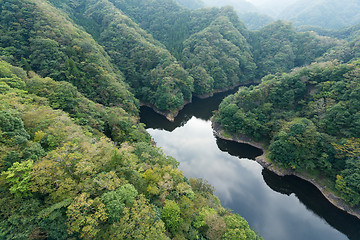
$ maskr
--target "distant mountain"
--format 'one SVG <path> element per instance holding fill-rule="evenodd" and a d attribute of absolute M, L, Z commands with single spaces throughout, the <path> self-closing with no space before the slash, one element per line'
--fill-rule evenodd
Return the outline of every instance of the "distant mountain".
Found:
<path fill-rule="evenodd" d="M 315 32 L 320 35 L 340 39 L 345 43 L 338 46 L 331 51 L 327 53 L 318 60 L 325 61 L 335 59 L 341 62 L 348 62 L 356 59 L 360 57 L 360 23 L 352 26 L 345 28 L 337 30 L 331 29 L 325 29 L 320 27 L 312 26 L 302 26 L 297 28 L 298 31 L 311 31 Z"/>
<path fill-rule="evenodd" d="M 204 4 L 205 5 L 211 7 L 217 7 L 232 6 L 246 26 L 248 28 L 253 30 L 258 29 L 274 21 L 272 17 L 270 17 L 268 13 L 266 11 L 262 11 L 260 10 L 254 5 L 248 1 L 244 0 L 222 0 L 224 1 L 216 0 L 203 0 Z"/>
<path fill-rule="evenodd" d="M 281 19 L 286 19 L 292 21 L 296 25 L 313 25 L 333 29 L 337 29 L 348 26 L 356 24 L 360 22 L 360 1 L 356 0 L 298 0 L 297 2 L 291 5 L 286 8 L 277 16 Z"/>
<path fill-rule="evenodd" d="M 199 0 L 176 0 L 176 2 L 183 6 L 188 8 L 191 9 L 196 9 L 201 8 L 205 6 L 203 1 Z"/>
<path fill-rule="evenodd" d="M 282 12 L 284 9 L 298 1 L 299 0 L 252 0 L 248 2 L 251 2 L 257 9 L 257 10 L 264 14 L 266 14 L 276 19 L 280 12 Z"/>
<path fill-rule="evenodd" d="M 269 24 L 274 21 L 274 19 L 268 15 L 262 13 L 256 12 L 249 12 L 245 13 L 239 13 L 239 16 L 241 20 L 242 20 L 248 29 L 253 30 L 257 30 Z"/>
<path fill-rule="evenodd" d="M 343 1 L 339 0 L 254 0 L 250 1 L 242 0 L 226 0 L 222 1 L 218 0 L 203 0 L 203 6 L 212 7 L 232 6 L 239 15 L 241 19 L 249 29 L 258 29 L 275 20 L 287 20 L 293 22 L 295 26 L 309 25 L 322 27 L 328 29 L 339 29 L 360 23 L 360 1 L 356 0 L 347 0 Z M 190 2 L 187 0 L 176 0 L 181 4 L 189 8 L 197 8 L 201 7 L 200 1 Z"/>
<path fill-rule="evenodd" d="M 203 0 L 205 6 L 214 7 L 220 7 L 229 6 L 233 6 L 235 10 L 239 13 L 253 12 L 257 12 L 258 10 L 254 5 L 249 2 L 245 0 Z"/>
<path fill-rule="evenodd" d="M 360 34 L 360 22 L 359 24 L 353 25 L 345 28 L 337 29 L 326 29 L 321 27 L 308 25 L 300 26 L 296 27 L 297 30 L 302 32 L 309 31 L 313 31 L 320 35 L 325 36 L 327 36 L 350 41 L 354 40 L 359 38 Z"/>

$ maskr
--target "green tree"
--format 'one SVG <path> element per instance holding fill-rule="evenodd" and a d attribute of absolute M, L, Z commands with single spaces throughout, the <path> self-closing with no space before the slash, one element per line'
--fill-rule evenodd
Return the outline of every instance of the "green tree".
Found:
<path fill-rule="evenodd" d="M 123 212 L 123 216 L 120 221 L 113 224 L 109 234 L 112 239 L 122 239 L 127 240 L 134 239 L 165 240 L 169 239 L 165 234 L 165 228 L 164 224 L 161 220 L 157 218 L 156 213 L 153 207 L 143 195 L 139 195 L 131 207 L 125 207 Z"/>
<path fill-rule="evenodd" d="M 240 216 L 236 214 L 231 214 L 233 215 L 228 215 L 224 218 L 226 225 L 226 230 L 224 234 L 222 239 L 230 240 L 231 239 L 254 239 L 252 240 L 259 239 L 259 238 L 250 228 L 248 224 L 245 219 L 244 219 Z"/>
<path fill-rule="evenodd" d="M 119 221 L 122 215 L 123 210 L 125 206 L 129 207 L 133 204 L 134 199 L 138 194 L 138 193 L 132 184 L 126 184 L 117 189 L 117 190 L 104 193 L 101 197 L 102 202 L 105 204 L 109 219 L 109 221 L 114 222 Z"/>
<path fill-rule="evenodd" d="M 27 132 L 24 127 L 24 124 L 21 118 L 13 116 L 10 112 L 6 111 L 0 111 L 0 127 L 1 133 L 0 131 L 1 137 L 1 141 L 5 143 L 10 141 L 12 140 L 13 141 L 17 138 L 23 138 L 26 140 L 30 138 L 29 134 Z"/>
<path fill-rule="evenodd" d="M 179 227 L 182 221 L 182 219 L 180 215 L 180 208 L 176 202 L 172 200 L 165 200 L 165 204 L 161 212 L 161 218 L 164 222 L 165 223 L 165 227 L 173 234 L 175 234 Z"/>
<path fill-rule="evenodd" d="M 10 187 L 9 189 L 12 194 L 15 194 L 16 197 L 25 197 L 30 195 L 31 177 L 30 172 L 32 171 L 33 165 L 33 160 L 29 160 L 18 163 L 20 162 L 15 162 L 8 170 L 1 173 L 1 176 L 4 176 L 6 180 Z"/>
<path fill-rule="evenodd" d="M 281 131 L 274 137 L 274 141 L 270 145 L 270 149 L 271 153 L 270 158 L 273 160 L 283 164 L 288 167 L 297 168 L 308 168 L 312 169 L 316 167 L 317 163 L 317 159 L 320 158 L 319 154 L 321 147 L 320 143 L 321 141 L 321 134 L 317 131 L 315 126 L 310 120 L 306 119 L 294 119 L 292 122 L 285 124 Z"/>
<path fill-rule="evenodd" d="M 74 199 L 69 206 L 66 214 L 68 219 L 67 221 L 68 229 L 69 233 L 80 233 L 81 238 L 92 238 L 96 236 L 101 229 L 101 223 L 104 223 L 108 218 L 104 205 L 99 198 L 91 199 L 88 193 L 83 193 L 74 198 Z"/>
<path fill-rule="evenodd" d="M 348 203 L 352 206 L 355 206 L 359 205 L 360 201 L 360 194 L 352 189 L 353 188 L 348 187 L 346 182 L 342 176 L 341 175 L 337 175 L 336 180 L 336 184 L 335 186 L 338 191 L 340 191 L 342 198 Z"/>

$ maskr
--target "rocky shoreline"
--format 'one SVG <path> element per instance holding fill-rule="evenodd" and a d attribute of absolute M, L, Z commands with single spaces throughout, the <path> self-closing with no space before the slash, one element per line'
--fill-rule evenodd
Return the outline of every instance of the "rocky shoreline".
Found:
<path fill-rule="evenodd" d="M 272 162 L 268 159 L 266 157 L 267 150 L 263 143 L 257 142 L 244 135 L 234 136 L 235 135 L 228 136 L 218 123 L 215 122 L 213 118 L 211 120 L 213 129 L 216 136 L 222 139 L 230 141 L 234 141 L 240 143 L 245 143 L 258 148 L 262 150 L 263 154 L 255 158 L 255 161 L 265 168 L 271 171 L 280 176 L 292 175 L 300 178 L 311 183 L 318 188 L 325 198 L 335 206 L 340 209 L 360 219 L 360 209 L 354 208 L 346 204 L 342 199 L 326 188 L 326 186 L 323 186 L 310 177 L 302 173 L 296 172 L 291 169 L 285 169 L 281 166 L 277 166 Z"/>

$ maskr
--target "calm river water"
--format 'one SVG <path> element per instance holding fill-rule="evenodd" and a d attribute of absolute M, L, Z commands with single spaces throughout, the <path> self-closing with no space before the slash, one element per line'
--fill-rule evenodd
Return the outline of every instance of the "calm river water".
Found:
<path fill-rule="evenodd" d="M 314 186 L 294 176 L 280 177 L 263 168 L 252 159 L 261 154 L 261 150 L 247 145 L 222 140 L 214 136 L 209 119 L 223 98 L 233 92 L 225 92 L 203 100 L 195 99 L 181 111 L 174 122 L 170 122 L 164 117 L 155 113 L 151 108 L 141 107 L 141 121 L 147 125 L 147 131 L 151 134 L 158 146 L 162 148 L 166 154 L 175 157 L 180 163 L 180 168 L 186 176 L 205 179 L 216 188 L 215 194 L 219 197 L 224 207 L 229 208 L 244 217 L 255 230 L 266 240 L 327 240 L 360 239 L 360 220 L 336 208 L 329 203 Z"/>

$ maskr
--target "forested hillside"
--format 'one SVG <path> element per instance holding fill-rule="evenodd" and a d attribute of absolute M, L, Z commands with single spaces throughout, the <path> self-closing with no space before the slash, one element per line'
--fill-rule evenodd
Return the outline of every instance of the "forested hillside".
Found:
<path fill-rule="evenodd" d="M 359 36 L 360 28 L 360 24 L 356 24 L 349 27 L 344 28 L 340 29 L 327 29 L 320 27 L 306 25 L 308 26 L 298 26 L 295 28 L 299 31 L 313 31 L 323 36 L 327 36 L 340 39 L 344 39 L 349 41 L 357 39 Z"/>
<path fill-rule="evenodd" d="M 251 55 L 250 45 L 238 29 L 237 24 L 233 24 L 228 17 L 220 16 L 211 23 L 208 27 L 193 35 L 183 43 L 182 59 L 185 65 L 185 67 L 194 78 L 194 90 L 195 94 L 199 95 L 212 93 L 214 89 L 225 89 L 249 81 L 253 81 L 254 77 L 254 71 L 256 67 Z"/>
<path fill-rule="evenodd" d="M 255 29 L 259 29 L 270 23 L 274 21 L 274 19 L 268 15 L 264 14 L 261 10 L 254 6 L 253 4 L 246 0 L 207 0 L 203 2 L 201 7 L 221 7 L 232 6 L 241 19 L 245 24 L 247 28 L 254 30 Z M 193 0 L 191 4 L 183 0 L 176 0 L 179 4 L 189 8 L 193 8 L 194 4 Z M 198 4 L 194 9 L 201 8 Z M 266 8 L 269 9 L 269 6 Z"/>
<path fill-rule="evenodd" d="M 16 0 L 0 1 L 0 23 L 1 25 L 0 52 L 3 57 L 11 63 L 22 66 L 27 70 L 32 70 L 44 77 L 50 77 L 58 81 L 66 81 L 70 82 L 89 98 L 97 102 L 107 105 L 119 105 L 131 112 L 137 112 L 137 101 L 124 82 L 124 78 L 122 74 L 114 68 L 109 57 L 103 49 L 91 36 L 74 25 L 63 13 L 42 0 L 26 1 Z"/>
<path fill-rule="evenodd" d="M 256 12 L 250 12 L 246 13 L 243 13 L 239 14 L 240 19 L 242 20 L 248 29 L 253 30 L 258 30 L 267 25 L 273 22 L 274 20 L 273 18 L 265 14 Z"/>
<path fill-rule="evenodd" d="M 0 196 L 1 208 L 0 239 L 105 239 L 168 239 L 172 238 L 203 239 L 234 239 L 259 239 L 243 218 L 222 208 L 220 202 L 213 194 L 213 188 L 201 179 L 188 179 L 176 168 L 178 164 L 174 158 L 166 156 L 150 142 L 150 137 L 141 124 L 137 123 L 137 119 L 119 107 L 106 107 L 88 100 L 69 83 L 40 77 L 32 72 L 28 72 L 0 60 Z"/>
<path fill-rule="evenodd" d="M 135 18 L 143 28 L 147 30 L 168 47 L 180 61 L 184 63 L 185 69 L 189 71 L 194 80 L 194 95 L 211 94 L 215 88 L 217 90 L 235 86 L 252 78 L 254 73 L 255 65 L 252 59 L 250 46 L 245 37 L 248 32 L 242 22 L 240 22 L 236 14 L 231 8 L 215 9 L 204 9 L 196 11 L 191 11 L 181 8 L 170 2 L 154 7 L 153 3 L 149 1 L 142 1 L 143 4 L 132 5 L 125 1 L 121 2 L 117 0 L 115 5 Z M 145 19 L 141 16 L 147 16 L 151 19 Z M 166 11 L 166 14 L 159 14 Z"/>
<path fill-rule="evenodd" d="M 329 30 L 317 27 L 309 26 L 305 26 L 300 28 L 300 30 L 307 31 L 313 31 L 323 36 L 327 36 L 332 38 L 336 38 L 341 40 L 345 40 L 343 43 L 338 45 L 333 49 L 325 54 L 321 57 L 321 61 L 326 60 L 336 59 L 342 62 L 347 62 L 351 60 L 359 57 L 360 49 L 360 24 L 356 24 L 356 25 L 338 30 Z"/>
<path fill-rule="evenodd" d="M 252 32 L 251 39 L 250 41 L 253 48 L 253 56 L 258 68 L 257 71 L 257 77 L 262 77 L 267 74 L 281 72 L 287 72 L 293 68 L 307 65 L 314 61 L 330 49 L 336 46 L 342 46 L 345 44 L 340 41 L 327 37 L 322 37 L 310 32 L 297 32 L 291 23 L 281 21 L 277 21 L 257 31 Z"/>
<path fill-rule="evenodd" d="M 176 110 L 187 102 L 191 101 L 193 84 L 193 80 L 185 70 L 180 66 L 176 60 L 160 43 L 156 41 L 129 18 L 121 13 L 109 0 L 92 0 L 80 1 L 76 4 L 72 1 L 60 1 L 52 0 L 53 3 L 66 10 L 74 21 L 81 25 L 90 33 L 94 36 L 111 58 L 112 62 L 118 69 L 124 73 L 125 80 L 131 87 L 137 98 L 146 103 L 149 103 L 162 111 L 172 110 Z"/>
<path fill-rule="evenodd" d="M 173 115 L 185 104 L 191 101 L 192 95 L 210 95 L 215 91 L 230 88 L 243 83 L 254 81 L 255 69 L 260 68 L 255 77 L 261 77 L 265 74 L 289 70 L 293 67 L 309 63 L 335 45 L 335 41 L 325 40 L 310 34 L 297 34 L 291 26 L 284 23 L 277 23 L 254 33 L 247 30 L 232 8 L 216 9 L 204 9 L 193 11 L 184 8 L 169 0 L 154 1 L 144 0 L 129 1 L 115 0 L 49 1 L 53 6 L 42 0 L 22 2 L 15 0 L 5 3 L 2 11 L 3 37 L 1 41 L 2 51 L 14 65 L 21 62 L 21 66 L 33 70 L 44 77 L 49 76 L 56 80 L 64 80 L 70 82 L 89 98 L 105 105 L 120 105 L 130 112 L 136 112 L 137 101 L 130 92 L 143 103 L 149 104 L 162 112 L 167 112 Z M 60 26 L 57 33 L 51 31 L 55 25 Z M 282 61 L 287 61 L 287 66 L 280 65 Z M 286 40 L 286 44 L 275 45 Z M 134 23 L 131 18 L 135 19 L 139 24 Z M 17 7 L 20 11 L 13 13 Z M 11 17 L 14 13 L 20 16 Z"/>
<path fill-rule="evenodd" d="M 9 239 L 260 239 L 243 218 L 224 209 L 213 193 L 214 189 L 203 179 L 188 179 L 177 169 L 178 163 L 157 148 L 139 120 L 139 104 L 146 104 L 166 115 L 174 116 L 182 106 L 192 100 L 193 95 L 204 96 L 245 83 L 253 83 L 268 73 L 277 74 L 267 76 L 259 87 L 244 90 L 229 98 L 221 106 L 217 119 L 229 130 L 269 139 L 276 135 L 277 142 L 271 148 L 284 145 L 281 133 L 288 134 L 292 125 L 299 122 L 307 128 L 318 130 L 313 137 L 323 139 L 322 146 L 326 150 L 320 163 L 311 164 L 319 150 L 303 148 L 311 153 L 303 165 L 297 161 L 283 164 L 300 168 L 324 168 L 331 178 L 338 173 L 337 188 L 351 204 L 358 205 L 358 190 L 348 182 L 358 174 L 349 170 L 354 163 L 348 155 L 348 147 L 356 147 L 357 121 L 356 84 L 358 68 L 357 62 L 340 65 L 336 63 L 319 64 L 284 75 L 278 74 L 311 63 L 318 58 L 333 59 L 341 53 L 350 60 L 357 56 L 357 41 L 349 43 L 310 33 L 296 33 L 291 24 L 278 22 L 254 32 L 247 30 L 232 7 L 191 10 L 169 0 L 0 0 L 0 201 L 2 205 L 0 223 L 0 239 Z M 249 95 L 249 108 L 241 112 L 240 99 L 244 99 L 242 93 Z M 344 115 L 344 122 L 337 125 L 331 120 L 340 113 Z M 280 125 L 275 123 L 277 118 L 284 119 Z M 351 86 L 352 92 L 347 91 L 347 86 Z M 326 80 L 327 75 L 334 77 Z"/>
<path fill-rule="evenodd" d="M 255 71 L 257 67 L 256 75 L 257 79 L 268 73 L 275 73 L 279 71 L 288 71 L 292 68 L 310 63 L 327 51 L 340 43 L 329 38 L 321 38 L 315 34 L 303 33 L 297 33 L 290 23 L 277 22 L 255 32 L 249 31 L 239 19 L 236 13 L 232 7 L 192 10 L 185 9 L 170 1 L 164 0 L 159 1 L 141 0 L 124 1 L 120 0 L 111 0 L 115 6 L 133 18 L 142 28 L 146 30 L 167 47 L 170 51 L 184 66 L 194 80 L 194 95 L 208 94 L 215 90 L 227 88 L 253 80 L 255 75 Z M 285 62 L 287 65 L 281 64 Z"/>
<path fill-rule="evenodd" d="M 359 61 L 352 61 L 351 63 L 341 64 L 334 62 L 315 63 L 307 67 L 293 70 L 290 74 L 274 75 L 269 75 L 263 78 L 261 84 L 255 87 L 245 88 L 240 89 L 236 94 L 228 97 L 220 104 L 219 111 L 215 116 L 215 121 L 221 124 L 224 129 L 233 134 L 243 134 L 257 141 L 262 141 L 269 146 L 269 153 L 267 157 L 272 161 L 296 172 L 310 172 L 312 176 L 323 181 L 326 178 L 328 187 L 338 194 L 351 206 L 360 207 L 359 171 L 360 167 L 358 160 L 359 154 L 360 120 L 360 104 L 359 79 L 360 65 Z"/>
<path fill-rule="evenodd" d="M 213 193 L 213 188 L 201 179 L 187 179 L 177 167 L 178 163 L 153 145 L 149 135 L 138 121 L 138 100 L 149 102 L 162 110 L 173 110 L 191 99 L 193 81 L 189 74 L 163 46 L 108 1 L 74 1 L 13 0 L 0 2 L 1 15 L 0 64 L 0 201 L 5 208 L 1 208 L 0 239 L 77 239 L 81 238 L 144 239 L 220 239 L 260 239 L 243 218 L 224 209 Z"/>

